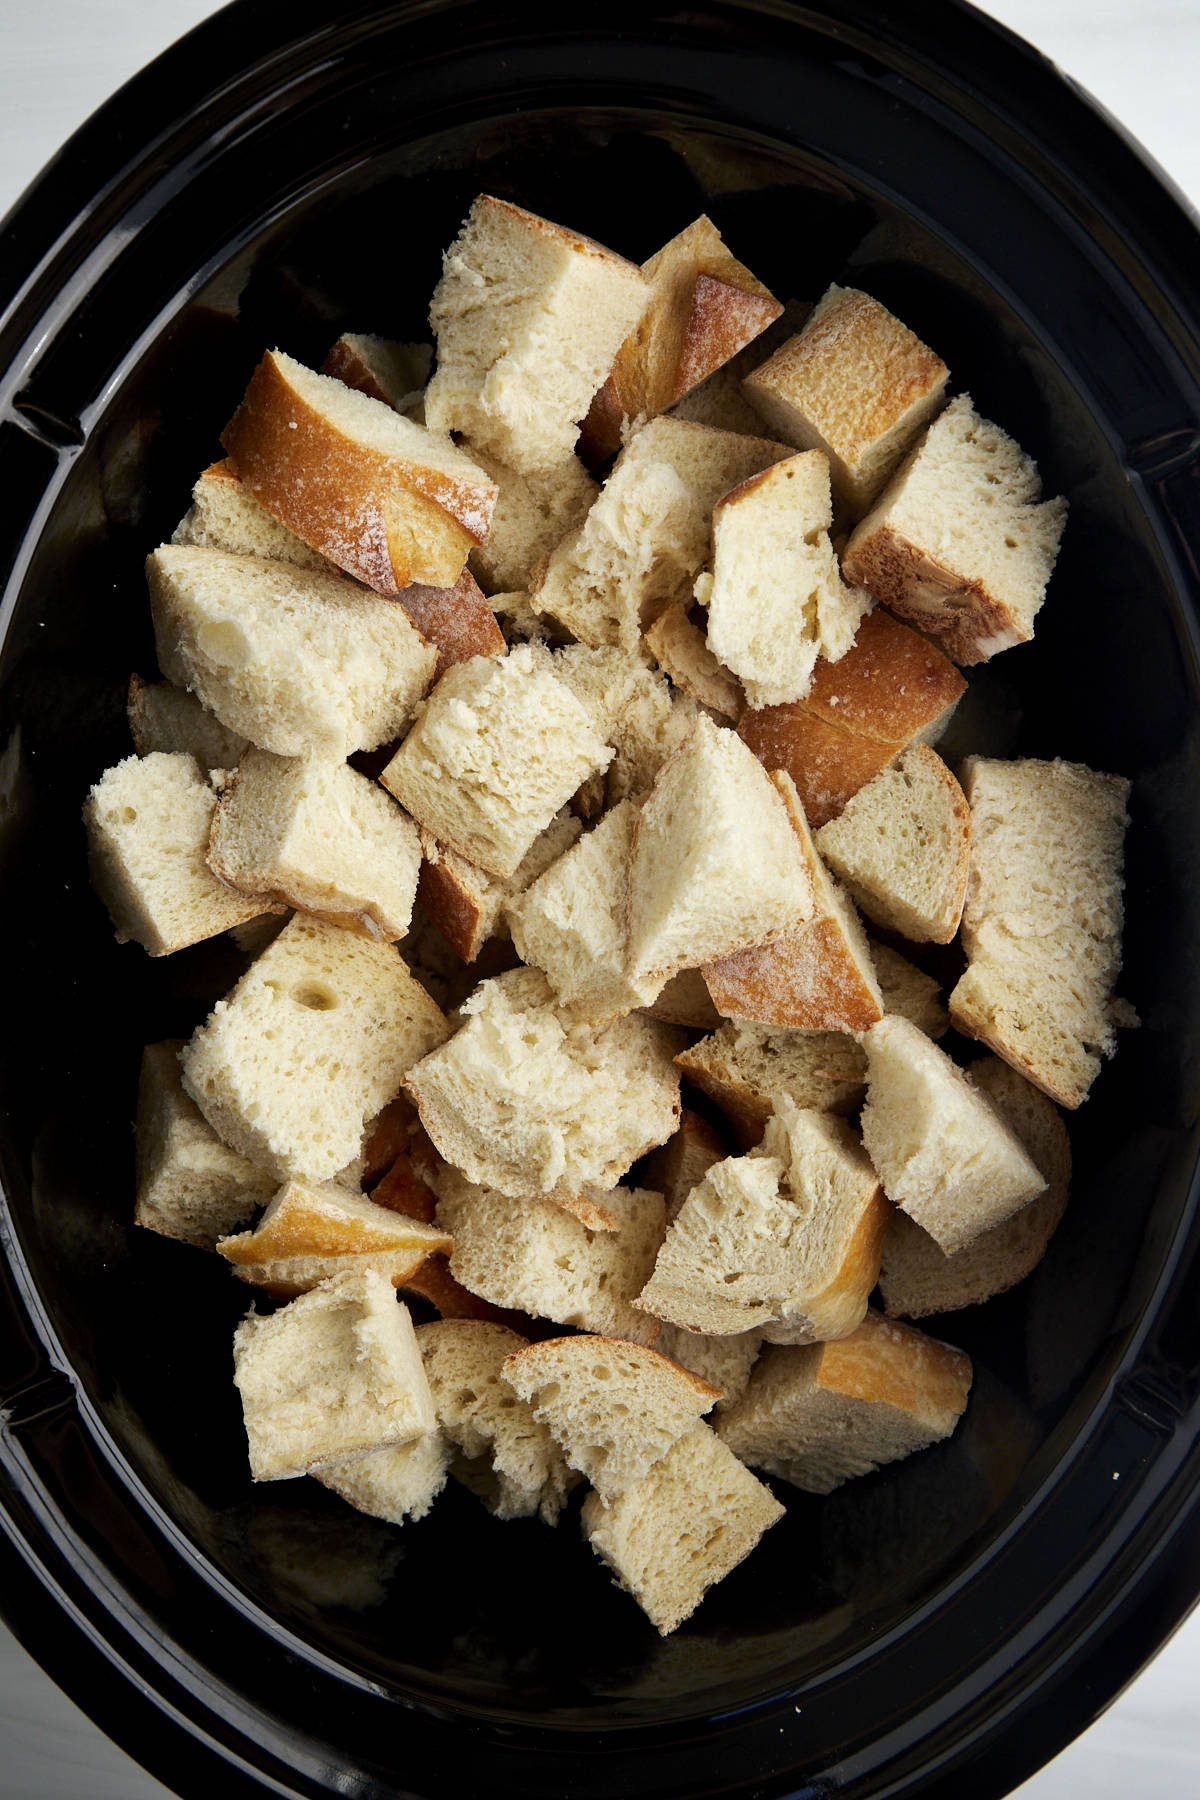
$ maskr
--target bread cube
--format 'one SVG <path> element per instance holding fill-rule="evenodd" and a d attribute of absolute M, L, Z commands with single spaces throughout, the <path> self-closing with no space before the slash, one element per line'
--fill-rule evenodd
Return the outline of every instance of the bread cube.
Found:
<path fill-rule="evenodd" d="M 507 881 L 492 876 L 422 830 L 420 837 L 423 858 L 418 886 L 418 898 L 447 944 L 467 963 L 474 962 L 489 939 L 508 937 L 507 908 L 569 849 L 582 831 L 582 821 L 564 808 L 535 839 Z"/>
<path fill-rule="evenodd" d="M 613 759 L 602 776 L 591 777 L 572 802 L 588 817 L 648 791 L 669 755 L 684 741 L 696 719 L 696 708 L 690 699 L 674 691 L 661 674 L 613 646 L 597 647 L 571 643 L 555 651 L 534 651 L 585 708 L 598 736 L 614 749 Z"/>
<path fill-rule="evenodd" d="M 257 1481 L 291 1478 L 417 1438 L 435 1428 L 434 1410 L 410 1316 L 383 1275 L 368 1271 L 343 1274 L 320 1285 L 267 1317 L 250 1314 L 236 1329 L 234 1340 L 235 1382 L 241 1394 L 252 1478 Z"/>
<path fill-rule="evenodd" d="M 852 534 L 841 559 L 844 578 L 866 587 L 900 617 L 935 639 L 956 663 L 980 664 L 1006 648 L 1031 640 L 1068 510 L 1062 498 L 1043 501 L 1036 465 L 1005 432 L 976 413 L 968 395 L 960 395 L 933 424 Z"/>
<path fill-rule="evenodd" d="M 295 1177 L 319 1181 L 332 1177 L 359 1153 L 365 1124 L 398 1092 L 404 1073 L 446 1035 L 445 1020 L 393 947 L 358 936 L 321 920 L 298 913 L 194 1034 L 182 1055 L 185 1088 L 225 1142 L 271 1171 L 279 1182 Z"/>
<path fill-rule="evenodd" d="M 334 577 L 341 573 L 334 563 L 306 543 L 266 509 L 240 477 L 232 462 L 227 457 L 203 469 L 192 490 L 192 505 L 172 535 L 170 544 L 205 548 L 242 556 L 254 556 L 291 564 Z"/>
<path fill-rule="evenodd" d="M 136 1200 L 134 1217 L 136 1224 L 205 1249 L 213 1249 L 218 1239 L 240 1228 L 271 1198 L 276 1184 L 271 1175 L 223 1143 L 184 1091 L 178 1054 L 183 1040 L 171 1040 L 146 1046 L 142 1059 L 136 1114 Z"/>
<path fill-rule="evenodd" d="M 468 453 L 497 485 L 497 496 L 488 538 L 470 552 L 469 565 L 487 593 L 528 590 L 538 564 L 551 553 L 562 537 L 580 525 L 601 490 L 574 454 L 544 472 L 520 472 L 476 444 L 467 443 Z"/>
<path fill-rule="evenodd" d="M 331 347 L 323 362 L 321 372 L 400 412 L 419 418 L 425 388 L 432 368 L 433 352 L 429 344 L 403 342 L 372 334 L 344 333 Z"/>
<path fill-rule="evenodd" d="M 832 286 L 827 290 L 800 332 L 743 382 L 743 392 L 777 436 L 803 450 L 820 449 L 828 455 L 835 492 L 854 517 L 862 515 L 923 426 L 940 409 L 949 372 L 945 364 L 881 304 L 863 291 Z"/>
<path fill-rule="evenodd" d="M 409 930 L 421 860 L 417 827 L 376 785 L 347 764 L 314 757 L 284 758 L 251 748 L 222 794 L 212 824 L 208 850 L 208 865 L 220 879 L 236 889 L 296 907 L 383 941 L 395 941 Z"/>
<path fill-rule="evenodd" d="M 613 754 L 592 729 L 587 714 L 567 688 L 537 662 L 529 648 L 519 648 L 495 662 L 480 658 L 454 667 L 441 679 L 415 726 L 380 776 L 383 784 L 430 834 L 501 880 L 511 877 L 535 840 L 588 775 L 606 768 Z"/>
<path fill-rule="evenodd" d="M 137 942 L 152 956 L 168 955 L 276 908 L 264 900 L 231 890 L 213 874 L 204 857 L 217 796 L 194 757 L 185 753 L 153 752 L 144 757 L 131 756 L 107 771 L 92 789 L 83 809 L 92 884 L 110 913 L 118 943 Z"/>
<path fill-rule="evenodd" d="M 448 1251 L 452 1240 L 434 1227 L 379 1204 L 348 1188 L 331 1182 L 308 1183 L 292 1180 L 279 1189 L 253 1230 L 222 1237 L 216 1248 L 240 1279 L 275 1294 L 291 1297 L 315 1287 L 320 1282 L 351 1267 L 377 1269 L 395 1287 L 403 1286 L 431 1253 Z"/>
<path fill-rule="evenodd" d="M 651 291 L 639 268 L 593 240 L 486 193 L 479 196 L 443 260 L 443 274 L 431 300 L 430 321 L 437 338 L 437 367 L 424 396 L 426 420 L 435 431 L 458 431 L 522 473 L 552 470 L 574 452 L 579 422 L 608 372 L 617 349 L 641 315 Z"/>
<path fill-rule="evenodd" d="M 149 557 L 147 567 L 159 662 L 167 678 L 190 689 L 225 725 L 264 749 L 283 756 L 318 754 L 343 759 L 356 750 L 373 748 L 400 736 L 433 675 L 437 649 L 425 644 L 401 607 L 384 604 L 353 582 L 276 562 L 183 546 L 161 548 Z"/>
<path fill-rule="evenodd" d="M 234 769 L 248 742 L 242 735 L 230 731 L 191 694 L 169 682 L 148 683 L 135 673 L 130 676 L 127 703 L 127 715 L 137 755 L 145 756 L 153 752 L 192 754 L 203 770 Z"/>
<path fill-rule="evenodd" d="M 436 1429 L 409 1442 L 311 1471 L 315 1478 L 360 1512 L 399 1525 L 410 1519 L 415 1522 L 425 1516 L 447 1482 L 452 1448 L 441 1432 Z"/>
<path fill-rule="evenodd" d="M 845 1114 L 856 1110 L 866 1090 L 867 1057 L 853 1036 L 840 1032 L 776 1029 L 734 1020 L 680 1053 L 675 1060 L 687 1078 L 704 1091 L 728 1115 L 740 1145 L 748 1150 L 758 1143 L 780 1095 L 788 1095 L 797 1106 Z"/>

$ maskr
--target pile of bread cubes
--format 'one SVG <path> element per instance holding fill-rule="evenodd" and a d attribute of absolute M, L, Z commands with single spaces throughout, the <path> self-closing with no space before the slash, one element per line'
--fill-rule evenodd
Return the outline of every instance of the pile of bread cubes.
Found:
<path fill-rule="evenodd" d="M 131 680 L 129 714 L 137 753 L 104 774 L 85 803 L 93 879 L 119 935 L 157 957 L 232 931 L 249 966 L 188 1042 L 146 1047 L 137 1112 L 137 1223 L 210 1251 L 258 1293 L 233 1345 L 254 1480 L 313 1476 L 365 1512 L 397 1524 L 424 1516 L 451 1475 L 500 1517 L 556 1518 L 579 1483 L 583 1533 L 662 1634 L 675 1629 L 783 1513 L 779 1483 L 820 1493 L 948 1436 L 968 1404 L 969 1358 L 905 1321 L 981 1302 L 1029 1274 L 1066 1205 L 1070 1153 L 1059 1109 L 1079 1106 L 1130 1009 L 1118 999 L 1125 780 L 1062 761 L 942 760 L 935 749 L 975 665 L 1031 639 L 1066 515 L 1020 447 L 958 394 L 940 357 L 868 293 L 832 285 L 814 305 L 780 304 L 701 216 L 640 267 L 574 231 L 485 194 L 449 246 L 430 312 L 435 348 L 346 335 L 317 373 L 276 349 L 263 356 L 177 531 L 146 565 L 162 681 Z M 947 1004 L 920 960 L 958 936 L 963 954 Z M 936 1042 L 950 1022 L 982 1052 L 957 1064 Z"/>

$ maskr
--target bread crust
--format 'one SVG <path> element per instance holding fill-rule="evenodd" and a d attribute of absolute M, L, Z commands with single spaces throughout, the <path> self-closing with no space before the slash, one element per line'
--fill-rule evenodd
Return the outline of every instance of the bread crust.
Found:
<path fill-rule="evenodd" d="M 890 526 L 884 525 L 849 545 L 842 564 L 845 578 L 865 587 L 900 617 L 934 637 L 956 663 L 965 666 L 981 664 L 1000 651 L 1033 639 L 1032 625 L 1026 627 L 1008 605 L 990 593 L 981 581 L 962 576 L 908 540 Z"/>
<path fill-rule="evenodd" d="M 876 742 L 844 730 L 814 715 L 803 701 L 745 711 L 738 724 L 738 734 L 767 769 L 786 772 L 795 785 L 811 827 L 817 829 L 839 815 L 850 798 L 896 759 L 902 748 L 900 744 Z"/>
<path fill-rule="evenodd" d="M 507 645 L 495 617 L 473 575 L 465 567 L 456 583 L 449 587 L 436 587 L 414 582 L 402 589 L 397 598 L 424 640 L 437 646 L 438 654 L 431 685 L 441 678 L 448 667 L 476 656 L 492 657 L 505 655 Z"/>

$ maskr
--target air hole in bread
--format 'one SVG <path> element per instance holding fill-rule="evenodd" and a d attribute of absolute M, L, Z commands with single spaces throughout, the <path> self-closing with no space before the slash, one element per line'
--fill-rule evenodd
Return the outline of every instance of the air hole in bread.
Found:
<path fill-rule="evenodd" d="M 250 648 L 244 630 L 233 620 L 202 621 L 197 630 L 196 641 L 200 653 L 211 662 L 219 666 L 234 668 L 244 667 L 250 659 Z"/>
<path fill-rule="evenodd" d="M 338 995 L 329 985 L 313 981 L 306 981 L 293 988 L 291 997 L 297 1005 L 316 1011 L 326 1011 L 335 1009 L 339 1003 Z"/>

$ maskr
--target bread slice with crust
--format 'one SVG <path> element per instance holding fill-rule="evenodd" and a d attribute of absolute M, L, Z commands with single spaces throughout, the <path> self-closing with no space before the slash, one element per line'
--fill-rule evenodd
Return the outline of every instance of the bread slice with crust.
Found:
<path fill-rule="evenodd" d="M 718 659 L 709 646 L 704 630 L 692 619 L 687 608 L 680 602 L 672 602 L 644 633 L 645 645 L 676 688 L 715 715 L 736 724 L 745 709 L 746 697 L 742 684 Z"/>
<path fill-rule="evenodd" d="M 505 654 L 506 643 L 495 616 L 470 571 L 464 568 L 454 586 L 442 587 L 411 583 L 400 592 L 398 601 L 426 642 L 436 646 L 437 656 L 433 677 L 435 682 L 453 665 L 468 661 L 473 657 L 499 657 Z"/>
<path fill-rule="evenodd" d="M 278 1295 L 295 1296 L 344 1269 L 368 1267 L 378 1269 L 396 1287 L 402 1286 L 431 1252 L 447 1252 L 452 1246 L 450 1238 L 435 1227 L 376 1204 L 361 1194 L 334 1183 L 307 1183 L 293 1180 L 282 1185 L 252 1230 L 222 1237 L 216 1247 L 240 1279 Z"/>
<path fill-rule="evenodd" d="M 867 1058 L 854 1037 L 842 1032 L 777 1029 L 740 1021 L 722 1023 L 716 1032 L 677 1055 L 676 1062 L 688 1079 L 703 1090 L 726 1114 L 743 1149 L 752 1149 L 758 1142 L 781 1094 L 790 1097 L 799 1107 L 845 1114 L 855 1111 L 866 1092 Z"/>
<path fill-rule="evenodd" d="M 443 588 L 455 585 L 472 545 L 486 539 L 496 496 L 496 485 L 447 436 L 428 429 L 346 384 L 308 369 L 280 351 L 268 351 L 256 369 L 239 406 L 221 438 L 236 473 L 262 505 L 297 536 L 339 568 L 381 594 L 395 597 L 412 581 Z"/>
<path fill-rule="evenodd" d="M 725 1160 L 729 1153 L 729 1144 L 715 1127 L 695 1112 L 684 1107 L 677 1131 L 667 1142 L 650 1153 L 644 1165 L 644 1176 L 648 1183 L 663 1194 L 669 1222 L 673 1221 L 686 1199 L 715 1163 Z"/>

